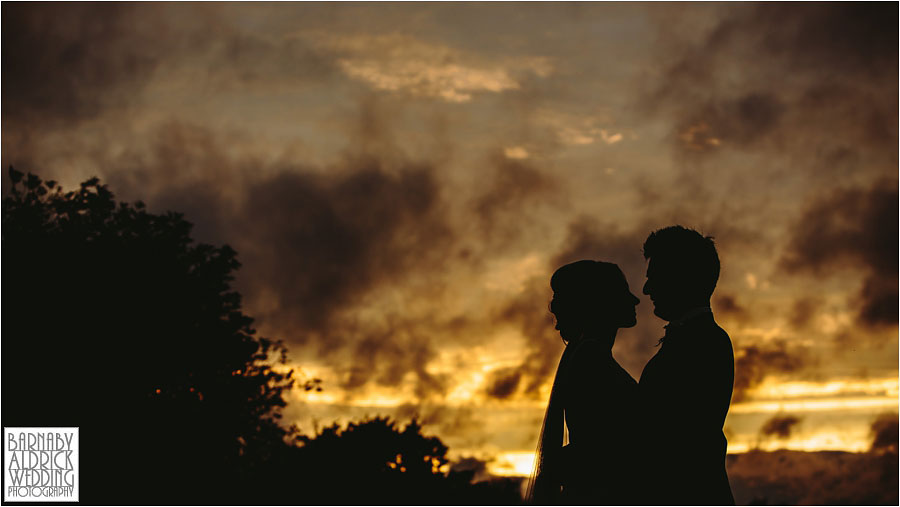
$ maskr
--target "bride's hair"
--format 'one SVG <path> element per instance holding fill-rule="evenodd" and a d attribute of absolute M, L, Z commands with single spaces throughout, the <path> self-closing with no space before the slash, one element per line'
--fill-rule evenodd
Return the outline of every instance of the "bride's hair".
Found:
<path fill-rule="evenodd" d="M 616 264 L 601 261 L 581 260 L 563 266 L 556 270 L 551 278 L 550 284 L 553 291 L 553 297 L 550 303 L 550 311 L 556 317 L 558 330 L 566 343 L 584 331 L 586 320 L 594 314 L 590 311 L 598 306 L 607 306 L 615 302 L 616 298 L 621 297 L 621 281 L 624 280 L 622 272 Z"/>

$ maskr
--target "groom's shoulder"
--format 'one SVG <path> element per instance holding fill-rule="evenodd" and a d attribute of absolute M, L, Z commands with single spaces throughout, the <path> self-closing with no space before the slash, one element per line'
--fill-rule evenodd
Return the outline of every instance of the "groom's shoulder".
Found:
<path fill-rule="evenodd" d="M 711 346 L 723 356 L 729 356 L 733 362 L 733 345 L 730 337 L 726 331 L 715 322 L 712 318 L 712 326 L 707 337 Z"/>
<path fill-rule="evenodd" d="M 733 355 L 733 346 L 729 334 L 710 316 L 706 319 L 699 319 L 693 329 L 694 338 L 693 343 L 702 347 Z"/>

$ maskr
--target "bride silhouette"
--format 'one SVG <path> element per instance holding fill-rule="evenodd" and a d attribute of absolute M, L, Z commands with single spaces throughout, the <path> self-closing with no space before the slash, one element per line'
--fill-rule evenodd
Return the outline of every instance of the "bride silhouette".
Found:
<path fill-rule="evenodd" d="M 537 504 L 628 504 L 635 495 L 633 484 L 635 451 L 634 420 L 637 383 L 614 359 L 611 351 L 618 329 L 635 326 L 637 298 L 631 293 L 625 276 L 615 263 L 582 260 L 560 267 L 549 281 L 554 295 L 549 307 L 556 319 L 556 327 L 566 345 L 556 373 L 538 445 L 534 468 L 527 495 L 529 502 Z M 567 430 L 568 444 L 563 444 Z"/>

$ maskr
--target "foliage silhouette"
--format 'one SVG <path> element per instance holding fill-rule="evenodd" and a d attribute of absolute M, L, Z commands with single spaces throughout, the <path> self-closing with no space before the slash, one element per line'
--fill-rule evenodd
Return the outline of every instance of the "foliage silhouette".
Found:
<path fill-rule="evenodd" d="M 342 429 L 337 423 L 324 428 L 314 437 L 298 436 L 297 462 L 303 466 L 304 492 L 319 503 L 340 504 L 391 504 L 414 505 L 441 504 L 521 504 L 521 479 L 496 478 L 472 485 L 473 471 L 451 471 L 446 454 L 448 449 L 439 438 L 422 435 L 422 426 L 414 419 L 401 430 L 394 421 L 386 417 L 376 417 L 357 422 L 352 422 Z"/>
<path fill-rule="evenodd" d="M 179 213 L 150 214 L 141 202 L 117 204 L 112 193 L 94 177 L 74 191 L 64 192 L 56 183 L 10 169 L 11 190 L 3 200 L 2 230 L 3 248 L 3 426 L 79 426 L 81 438 L 81 500 L 90 503 L 120 502 L 138 497 L 149 503 L 224 501 L 234 497 L 226 478 L 239 479 L 266 463 L 290 433 L 278 423 L 286 389 L 293 385 L 292 373 L 276 367 L 286 359 L 283 344 L 253 335 L 252 319 L 242 313 L 240 295 L 229 287 L 239 264 L 233 249 L 192 242 L 190 225 Z"/>

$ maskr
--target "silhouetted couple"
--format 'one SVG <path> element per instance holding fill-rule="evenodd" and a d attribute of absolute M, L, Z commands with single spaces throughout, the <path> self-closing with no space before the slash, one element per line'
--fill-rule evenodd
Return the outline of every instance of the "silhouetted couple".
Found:
<path fill-rule="evenodd" d="M 669 322 L 656 354 L 646 365 L 638 383 L 614 360 L 611 351 L 619 328 L 636 326 L 636 298 L 619 267 L 612 263 L 583 260 L 559 268 L 550 279 L 554 295 L 549 307 L 566 347 L 557 370 L 541 434 L 529 498 L 536 504 L 638 504 L 661 505 L 734 503 L 725 468 L 726 440 L 722 429 L 732 395 L 734 372 L 733 348 L 729 337 L 715 322 L 709 304 L 719 275 L 720 265 L 713 239 L 677 225 L 652 232 L 643 245 L 644 257 L 649 260 L 643 292 L 653 300 L 655 315 Z"/>

